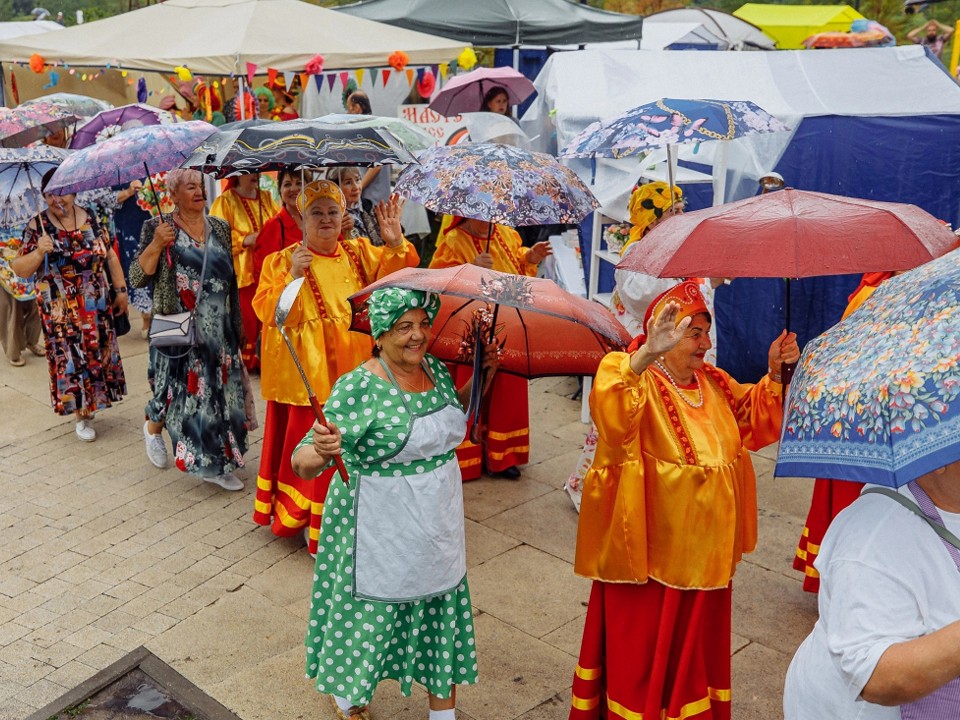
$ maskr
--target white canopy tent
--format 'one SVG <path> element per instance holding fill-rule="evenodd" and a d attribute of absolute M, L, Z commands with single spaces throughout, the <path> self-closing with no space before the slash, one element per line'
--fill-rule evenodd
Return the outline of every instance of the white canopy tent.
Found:
<path fill-rule="evenodd" d="M 43 20 L 41 21 L 0 22 L 0 41 L 5 41 L 20 37 L 36 35 L 42 34 L 51 31 L 60 31 L 65 27 L 56 22 Z"/>
<path fill-rule="evenodd" d="M 246 62 L 256 63 L 262 75 L 268 67 L 283 71 L 303 71 L 307 62 L 318 53 L 325 57 L 325 69 L 346 69 L 385 66 L 390 55 L 397 50 L 406 52 L 412 65 L 433 64 L 450 61 L 464 48 L 464 42 L 407 30 L 356 17 L 297 0 L 168 0 L 148 7 L 49 34 L 0 43 L 0 60 L 26 62 L 33 53 L 40 53 L 48 62 L 58 61 L 79 67 L 113 67 L 149 71 L 172 72 L 176 66 L 187 66 L 196 74 L 226 75 L 246 73 Z"/>
<path fill-rule="evenodd" d="M 711 8 L 686 7 L 664 10 L 645 17 L 643 32 L 646 37 L 649 26 L 664 23 L 672 23 L 685 22 L 702 24 L 708 31 L 728 42 L 731 49 L 742 50 L 773 50 L 777 47 L 775 41 L 754 25 L 729 13 Z"/>
<path fill-rule="evenodd" d="M 680 46 L 684 49 L 694 49 L 701 48 L 708 49 L 727 50 L 731 48 L 730 42 L 714 33 L 702 23 L 692 22 L 665 22 L 645 24 L 640 44 L 640 50 L 658 50 L 671 49 L 671 46 Z"/>

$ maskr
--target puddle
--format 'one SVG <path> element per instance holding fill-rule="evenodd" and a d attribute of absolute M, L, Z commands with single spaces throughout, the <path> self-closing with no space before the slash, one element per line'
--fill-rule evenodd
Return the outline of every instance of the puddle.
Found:
<path fill-rule="evenodd" d="M 75 718 L 82 720 L 146 720 L 150 718 L 160 718 L 166 720 L 206 720 L 203 717 L 188 709 L 171 696 L 164 688 L 137 667 L 93 696 L 89 700 L 77 707 L 52 716 L 50 720 L 71 720 Z"/>

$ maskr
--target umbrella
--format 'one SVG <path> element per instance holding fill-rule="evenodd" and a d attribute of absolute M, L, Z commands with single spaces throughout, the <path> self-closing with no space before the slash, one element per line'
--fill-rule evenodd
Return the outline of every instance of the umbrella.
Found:
<path fill-rule="evenodd" d="M 955 251 L 883 283 L 871 297 L 849 317 L 806 345 L 786 405 L 776 472 L 778 476 L 827 477 L 899 487 L 935 469 L 960 460 L 960 251 Z"/>
<path fill-rule="evenodd" d="M 183 162 L 182 167 L 196 169 L 221 177 L 250 172 L 264 172 L 282 169 L 288 166 L 312 167 L 316 168 L 335 165 L 372 166 L 415 163 L 416 159 L 397 138 L 384 129 L 329 123 L 318 120 L 296 120 L 267 123 L 237 130 L 221 131 L 209 137 Z"/>
<path fill-rule="evenodd" d="M 76 131 L 70 142 L 70 149 L 82 149 L 126 131 L 143 126 L 174 123 L 178 120 L 172 113 L 146 104 L 130 104 L 104 111 L 98 114 Z"/>
<path fill-rule="evenodd" d="M 385 129 L 402 142 L 407 149 L 415 153 L 437 145 L 438 139 L 429 134 L 424 128 L 402 118 L 395 117 L 355 114 L 330 114 L 317 119 L 318 122 L 348 125 L 355 127 L 367 127 Z"/>
<path fill-rule="evenodd" d="M 550 155 L 528 151 L 508 145 L 487 143 L 435 147 L 419 154 L 419 164 L 407 167 L 398 179 L 394 192 L 438 212 L 513 226 L 578 223 L 599 204 L 577 175 Z"/>
<path fill-rule="evenodd" d="M 529 149 L 530 139 L 515 121 L 511 117 L 490 112 L 468 112 L 461 115 L 462 120 L 469 134 L 470 142 L 494 142 L 512 145 L 525 149 Z"/>
<path fill-rule="evenodd" d="M 77 120 L 77 116 L 54 105 L 39 102 L 24 106 L 22 105 L 14 109 L 0 108 L 0 147 L 23 147 L 43 138 L 55 130 L 67 127 Z"/>
<path fill-rule="evenodd" d="M 200 143 L 217 129 L 204 121 L 190 121 L 176 124 L 142 126 L 72 153 L 57 170 L 47 188 L 48 192 L 66 194 L 115 185 L 123 185 L 156 172 L 168 171 L 180 165 Z"/>
<path fill-rule="evenodd" d="M 371 332 L 365 305 L 372 291 L 386 287 L 400 287 L 440 293 L 442 306 L 434 323 L 434 334 L 427 352 L 447 362 L 473 363 L 477 312 L 490 312 L 497 323 L 496 337 L 502 348 L 500 370 L 527 378 L 562 375 L 593 375 L 604 355 L 629 343 L 630 335 L 604 306 L 567 292 L 550 280 L 505 273 L 467 264 L 445 269 L 405 268 L 375 282 L 349 298 L 354 313 L 350 330 Z"/>
<path fill-rule="evenodd" d="M 68 93 L 56 93 L 23 102 L 20 106 L 22 107 L 40 104 L 52 105 L 76 116 L 81 119 L 90 118 L 105 110 L 110 110 L 114 106 L 106 101 L 84 95 Z"/>
<path fill-rule="evenodd" d="M 69 154 L 67 150 L 41 145 L 36 147 L 26 148 L 0 148 L 0 227 L 8 228 L 21 225 L 41 213 L 43 202 L 39 189 L 42 177 L 48 170 L 61 164 Z"/>
<path fill-rule="evenodd" d="M 429 104 L 428 108 L 448 117 L 464 112 L 474 112 L 483 110 L 482 104 L 487 92 L 496 87 L 504 89 L 507 93 L 511 105 L 520 104 L 536 91 L 532 82 L 521 73 L 509 67 L 481 68 L 453 78 L 446 83 Z"/>
<path fill-rule="evenodd" d="M 889 36 L 879 31 L 872 31 L 860 32 L 846 32 L 830 31 L 817 33 L 806 38 L 802 43 L 805 48 L 810 49 L 879 47 L 889 42 Z"/>

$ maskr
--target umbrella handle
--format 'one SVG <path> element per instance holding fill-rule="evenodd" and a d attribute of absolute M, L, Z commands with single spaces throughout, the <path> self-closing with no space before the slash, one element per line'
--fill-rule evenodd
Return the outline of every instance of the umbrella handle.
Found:
<path fill-rule="evenodd" d="M 485 253 L 489 253 L 490 246 L 492 237 L 494 230 L 494 223 L 490 222 L 488 229 L 487 240 L 486 244 Z"/>
<path fill-rule="evenodd" d="M 146 162 L 145 160 L 143 164 L 147 179 L 151 189 L 160 219 L 161 223 L 165 223 L 167 221 L 162 212 L 159 197 L 158 195 Z M 169 246 L 165 247 L 165 255 L 168 267 L 172 267 L 173 264 Z"/>
<path fill-rule="evenodd" d="M 311 406 L 318 421 L 322 424 L 329 427 L 321 406 L 316 396 L 311 393 L 309 397 Z M 338 454 L 333 457 L 338 472 L 345 484 L 349 486 L 348 474 L 341 456 Z"/>

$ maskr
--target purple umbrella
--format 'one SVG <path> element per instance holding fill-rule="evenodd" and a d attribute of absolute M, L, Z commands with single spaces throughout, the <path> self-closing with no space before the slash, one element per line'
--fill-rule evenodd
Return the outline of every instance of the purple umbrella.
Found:
<path fill-rule="evenodd" d="M 177 167 L 210 135 L 216 131 L 216 127 L 203 121 L 191 121 L 177 124 L 151 125 L 137 128 L 77 151 L 61 164 L 51 179 L 46 191 L 55 194 L 69 194 L 97 188 L 126 184 L 157 172 L 165 172 Z"/>
<path fill-rule="evenodd" d="M 508 67 L 482 68 L 453 78 L 445 84 L 430 103 L 429 108 L 445 116 L 452 116 L 464 112 L 483 111 L 482 103 L 485 96 L 492 88 L 499 87 L 506 91 L 511 105 L 520 104 L 535 92 L 534 83 L 517 71 Z"/>
<path fill-rule="evenodd" d="M 143 126 L 176 123 L 176 118 L 170 112 L 144 104 L 131 104 L 100 112 L 76 131 L 70 143 L 70 149 L 81 149 L 103 141 L 124 132 Z"/>

